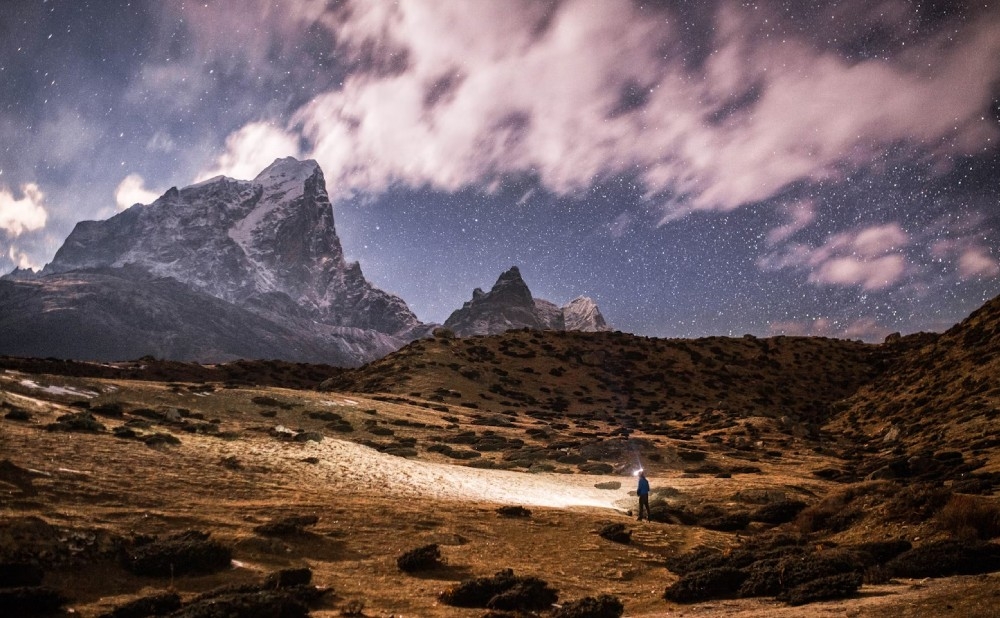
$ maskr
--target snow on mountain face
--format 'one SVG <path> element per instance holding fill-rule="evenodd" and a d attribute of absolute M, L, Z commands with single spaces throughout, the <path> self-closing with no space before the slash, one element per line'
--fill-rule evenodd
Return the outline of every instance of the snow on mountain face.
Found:
<path fill-rule="evenodd" d="M 605 320 L 598 307 L 594 301 L 588 297 L 581 296 L 574 299 L 561 308 L 565 323 L 565 330 L 589 332 L 599 332 L 612 330 Z"/>
<path fill-rule="evenodd" d="M 278 159 L 250 182 L 217 177 L 177 191 L 174 187 L 150 205 L 136 205 L 104 222 L 80 222 L 42 275 L 88 268 L 138 266 L 155 275 L 171 277 L 218 298 L 279 318 L 282 310 L 293 309 L 314 320 L 328 325 L 369 329 L 392 335 L 410 332 L 421 324 L 401 299 L 376 288 L 365 279 L 358 264 L 346 264 L 336 229 L 323 175 L 315 160 Z"/>
<path fill-rule="evenodd" d="M 592 332 L 610 330 L 595 303 L 590 298 L 578 297 L 562 308 L 546 300 L 532 298 L 531 293 L 521 276 L 519 269 L 515 266 L 501 275 L 489 293 L 485 293 L 478 288 L 474 290 L 472 299 L 450 315 L 444 325 L 460 336 L 490 335 L 521 328 L 556 330 L 578 330 Z"/>

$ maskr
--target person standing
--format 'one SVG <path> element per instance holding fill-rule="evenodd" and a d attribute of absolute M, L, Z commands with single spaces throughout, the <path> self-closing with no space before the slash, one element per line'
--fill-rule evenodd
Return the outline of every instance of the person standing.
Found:
<path fill-rule="evenodd" d="M 649 496 L 650 486 L 648 481 L 645 476 L 644 471 L 640 471 L 638 481 L 637 493 L 639 500 L 639 505 L 638 520 L 643 520 L 643 511 L 645 510 L 647 522 L 649 519 Z"/>

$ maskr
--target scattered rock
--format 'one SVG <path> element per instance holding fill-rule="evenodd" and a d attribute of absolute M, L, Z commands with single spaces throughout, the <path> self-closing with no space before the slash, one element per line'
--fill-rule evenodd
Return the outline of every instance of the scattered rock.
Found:
<path fill-rule="evenodd" d="M 608 481 L 606 482 L 601 482 L 594 484 L 595 488 L 605 490 L 617 490 L 621 488 L 621 481 Z"/>

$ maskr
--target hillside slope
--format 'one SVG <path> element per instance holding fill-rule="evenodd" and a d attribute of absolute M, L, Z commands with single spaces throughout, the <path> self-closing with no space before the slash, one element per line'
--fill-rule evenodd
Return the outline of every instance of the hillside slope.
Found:
<path fill-rule="evenodd" d="M 890 347 L 833 339 L 778 336 L 772 339 L 715 337 L 693 340 L 654 339 L 618 333 L 543 332 L 520 330 L 496 336 L 462 339 L 438 338 L 413 342 L 398 352 L 360 368 L 346 371 L 324 384 L 326 388 L 367 393 L 387 392 L 498 412 L 519 409 L 615 421 L 627 427 L 653 429 L 661 422 L 702 416 L 730 419 L 754 416 L 784 418 L 791 422 L 815 423 L 825 421 L 832 403 L 848 397 L 883 369 Z"/>
<path fill-rule="evenodd" d="M 888 448 L 904 444 L 907 451 L 960 451 L 972 458 L 1000 446 L 1000 436 L 996 436 L 996 420 L 1000 413 L 1000 297 L 992 300 L 940 336 L 925 336 L 923 345 L 900 358 L 891 368 L 838 407 L 840 411 L 830 427 L 861 443 L 871 441 Z"/>

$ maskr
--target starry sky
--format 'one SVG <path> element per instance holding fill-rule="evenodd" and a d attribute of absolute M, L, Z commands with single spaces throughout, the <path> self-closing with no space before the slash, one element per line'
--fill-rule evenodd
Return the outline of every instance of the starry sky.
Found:
<path fill-rule="evenodd" d="M 441 322 L 479 287 L 489 289 L 500 273 L 516 263 L 535 296 L 561 304 L 580 294 L 593 297 L 613 327 L 636 334 L 669 337 L 807 334 L 879 341 L 890 332 L 942 331 L 1000 292 L 1000 5 L 992 0 L 699 1 L 679 0 L 201 0 L 6 0 L 0 4 L 0 271 L 44 266 L 79 220 L 104 219 L 137 202 L 147 204 L 168 189 L 222 174 L 248 180 L 279 156 L 314 158 L 324 170 L 344 251 L 376 285 L 403 297 L 421 320 Z"/>

